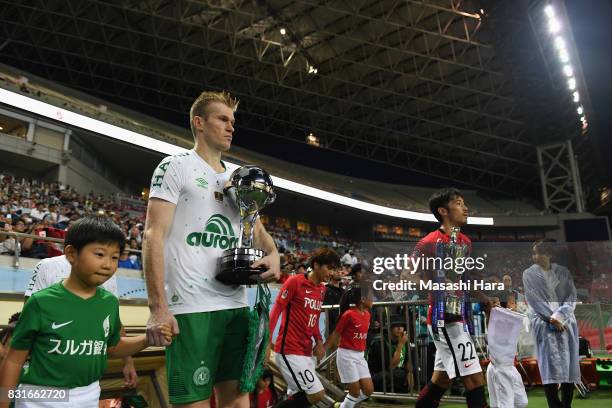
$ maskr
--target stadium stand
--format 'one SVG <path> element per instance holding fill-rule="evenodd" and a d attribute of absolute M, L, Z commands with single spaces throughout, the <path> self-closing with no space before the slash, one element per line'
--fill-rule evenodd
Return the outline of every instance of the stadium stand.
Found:
<path fill-rule="evenodd" d="M 140 254 L 142 242 L 142 231 L 145 221 L 146 201 L 141 197 L 115 195 L 106 196 L 93 193 L 80 194 L 71 188 L 60 183 L 45 183 L 41 181 L 21 179 L 5 174 L 0 174 L 0 232 L 15 232 L 63 239 L 69 226 L 80 218 L 89 214 L 105 214 L 111 217 L 122 229 L 128 239 L 130 255 L 126 255 L 120 259 L 120 268 L 141 269 L 142 262 Z M 310 227 L 286 218 L 265 216 L 261 219 L 268 225 L 269 230 L 282 252 L 292 253 L 294 261 L 288 267 L 288 271 L 294 271 L 299 263 L 305 262 L 311 250 L 323 246 L 328 246 L 340 249 L 357 247 L 358 244 L 342 236 L 335 230 L 333 236 L 330 226 L 320 226 L 311 232 Z M 0 234 L 0 255 L 14 255 L 17 241 L 19 245 L 19 257 L 40 259 L 62 254 L 62 245 L 56 242 L 50 242 L 29 237 L 11 237 Z"/>
<path fill-rule="evenodd" d="M 55 105 L 167 142 L 188 148 L 193 145 L 192 138 L 188 131 L 108 103 L 33 76 L 0 64 L 0 86 Z M 226 155 L 227 159 L 238 164 L 251 163 L 264 166 L 272 174 L 308 185 L 349 197 L 372 203 L 408 210 L 427 212 L 427 199 L 435 189 L 420 187 L 396 185 L 348 177 L 319 170 L 263 155 L 234 146 Z M 463 191 L 471 207 L 471 213 L 478 216 L 509 215 L 531 216 L 545 214 L 536 205 L 518 200 L 499 199 L 487 198 L 477 191 L 468 189 Z"/>

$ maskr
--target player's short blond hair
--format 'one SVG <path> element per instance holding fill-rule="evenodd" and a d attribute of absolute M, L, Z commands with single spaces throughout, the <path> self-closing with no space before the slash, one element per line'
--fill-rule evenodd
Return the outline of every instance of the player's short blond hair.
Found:
<path fill-rule="evenodd" d="M 236 98 L 232 97 L 230 93 L 225 91 L 218 92 L 208 91 L 203 91 L 196 99 L 193 103 L 190 110 L 190 124 L 193 135 L 195 139 L 196 134 L 193 122 L 195 116 L 200 116 L 205 118 L 208 113 L 207 106 L 214 102 L 219 102 L 231 108 L 234 113 L 237 109 L 239 102 Z"/>

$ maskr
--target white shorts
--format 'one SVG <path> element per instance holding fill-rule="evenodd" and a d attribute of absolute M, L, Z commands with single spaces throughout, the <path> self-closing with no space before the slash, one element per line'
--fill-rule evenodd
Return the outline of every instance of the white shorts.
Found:
<path fill-rule="evenodd" d="M 487 369 L 487 383 L 490 405 L 491 408 L 522 408 L 528 406 L 528 399 L 521 376 L 517 369 L 512 365 L 500 367 L 490 363 Z"/>
<path fill-rule="evenodd" d="M 292 395 L 302 391 L 308 394 L 315 394 L 323 390 L 324 388 L 318 377 L 315 366 L 315 362 L 314 357 L 298 355 L 285 355 L 277 352 L 276 357 L 276 364 L 280 371 L 287 385 L 287 394 Z"/>
<path fill-rule="evenodd" d="M 438 328 L 440 341 L 433 339 L 436 349 L 434 371 L 445 371 L 450 379 L 457 377 L 463 377 L 482 372 L 477 353 L 476 348 L 469 334 L 463 330 L 463 322 L 448 323 L 444 328 Z M 428 330 L 433 338 L 431 325 L 428 325 Z"/>
<path fill-rule="evenodd" d="M 341 382 L 345 384 L 348 384 L 356 382 L 364 378 L 371 378 L 369 368 L 364 356 L 364 351 L 359 351 L 341 348 L 337 348 L 336 362 Z"/>
<path fill-rule="evenodd" d="M 44 401 L 38 400 L 15 400 L 15 408 L 97 408 L 99 403 L 100 391 L 100 386 L 98 380 L 86 386 L 66 389 L 68 396 L 67 401 L 53 400 Z M 39 390 L 46 395 L 58 395 L 58 393 L 48 391 L 57 387 L 42 386 L 26 384 L 20 384 L 18 389 L 23 390 Z"/>

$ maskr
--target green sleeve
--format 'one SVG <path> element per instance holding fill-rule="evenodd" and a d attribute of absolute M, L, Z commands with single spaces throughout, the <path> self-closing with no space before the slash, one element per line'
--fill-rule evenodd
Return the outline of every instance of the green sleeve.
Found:
<path fill-rule="evenodd" d="M 121 323 L 119 313 L 119 304 L 117 299 L 115 297 L 113 323 L 115 323 L 111 325 L 111 331 L 108 340 L 107 344 L 111 347 L 116 346 L 120 339 L 120 332 L 122 324 Z"/>
<path fill-rule="evenodd" d="M 41 313 L 38 300 L 35 296 L 32 296 L 25 304 L 15 328 L 12 338 L 11 347 L 18 350 L 30 350 L 34 343 L 37 335 L 41 328 L 41 321 L 40 317 Z"/>

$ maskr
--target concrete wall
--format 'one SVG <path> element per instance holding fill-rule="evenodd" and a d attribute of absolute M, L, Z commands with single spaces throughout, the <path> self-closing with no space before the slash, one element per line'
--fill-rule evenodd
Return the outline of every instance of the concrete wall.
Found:
<path fill-rule="evenodd" d="M 102 175 L 100 175 L 80 161 L 72 157 L 65 166 L 65 179 L 60 180 L 64 183 L 73 187 L 81 193 L 87 193 L 93 189 L 98 194 L 107 194 L 122 193 L 121 189 L 109 181 Z"/>
<path fill-rule="evenodd" d="M 55 164 L 61 164 L 61 150 L 56 149 L 41 145 L 32 145 L 32 143 L 21 138 L 11 136 L 0 133 L 0 151 L 6 151 L 24 156 L 24 161 L 30 157 Z"/>
<path fill-rule="evenodd" d="M 64 141 L 65 133 L 42 126 L 36 126 L 34 134 L 34 140 L 37 144 L 59 150 L 63 150 Z"/>
<path fill-rule="evenodd" d="M 0 163 L 1 169 L 7 171 L 17 171 L 25 176 L 35 177 L 47 182 L 54 182 L 59 181 L 65 184 L 73 186 L 79 192 L 86 193 L 94 189 L 96 193 L 107 194 L 119 193 L 123 191 L 118 187 L 79 160 L 73 157 L 68 160 L 62 156 L 62 149 L 47 146 L 46 145 L 60 142 L 51 130 L 40 132 L 37 125 L 37 135 L 44 135 L 40 138 L 41 142 L 33 146 L 31 142 L 18 138 L 5 135 L 0 133 L 0 151 L 6 151 L 23 156 L 24 164 L 30 158 L 35 158 L 55 165 L 43 174 L 28 170 L 27 165 L 13 169 L 5 164 Z"/>

